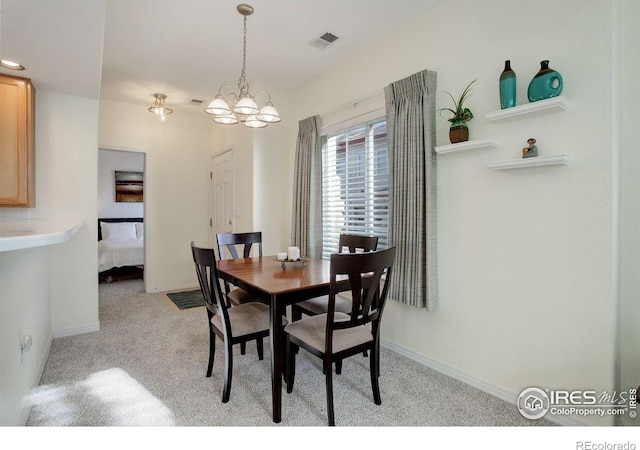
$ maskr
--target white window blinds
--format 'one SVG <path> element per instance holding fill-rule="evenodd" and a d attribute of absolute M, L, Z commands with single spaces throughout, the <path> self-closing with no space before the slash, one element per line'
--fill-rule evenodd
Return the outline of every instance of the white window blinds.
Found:
<path fill-rule="evenodd" d="M 343 233 L 373 236 L 379 236 L 378 249 L 387 248 L 388 210 L 388 166 L 386 120 L 380 119 L 337 133 L 328 135 L 323 151 L 322 171 L 323 225 L 323 258 L 328 258 L 331 253 L 336 253 L 339 235 Z"/>

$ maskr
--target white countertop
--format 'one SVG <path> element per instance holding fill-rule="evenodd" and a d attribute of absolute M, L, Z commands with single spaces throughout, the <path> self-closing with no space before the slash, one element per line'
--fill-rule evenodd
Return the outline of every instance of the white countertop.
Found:
<path fill-rule="evenodd" d="M 78 220 L 66 219 L 27 219 L 25 220 L 0 220 L 0 252 L 10 251 L 57 244 L 69 240 L 78 230 L 82 226 L 83 222 Z"/>

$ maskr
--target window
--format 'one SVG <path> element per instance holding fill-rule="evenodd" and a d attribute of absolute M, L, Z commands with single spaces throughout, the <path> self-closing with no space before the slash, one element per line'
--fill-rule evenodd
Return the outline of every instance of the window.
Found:
<path fill-rule="evenodd" d="M 379 237 L 378 248 L 383 249 L 387 247 L 389 169 L 388 165 L 386 120 L 381 119 L 328 136 L 322 152 L 323 244 L 322 257 L 326 259 L 332 253 L 336 253 L 339 235 L 343 233 L 351 234 L 374 235 Z"/>

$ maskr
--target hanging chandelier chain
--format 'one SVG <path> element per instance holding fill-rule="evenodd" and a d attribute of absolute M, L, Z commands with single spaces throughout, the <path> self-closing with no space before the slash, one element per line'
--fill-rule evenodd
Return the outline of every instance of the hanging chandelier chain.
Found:
<path fill-rule="evenodd" d="M 244 21 L 243 19 L 244 24 L 243 33 L 243 60 L 242 69 L 240 77 L 238 81 L 238 86 L 241 95 L 248 91 L 248 87 L 246 81 L 246 60 L 247 28 L 247 15 L 244 15 Z"/>

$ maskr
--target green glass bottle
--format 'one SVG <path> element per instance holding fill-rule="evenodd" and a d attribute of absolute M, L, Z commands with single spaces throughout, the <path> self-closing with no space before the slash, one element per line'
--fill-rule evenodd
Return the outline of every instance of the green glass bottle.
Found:
<path fill-rule="evenodd" d="M 510 66 L 510 60 L 506 60 L 504 69 L 499 78 L 499 88 L 501 109 L 510 108 L 516 106 L 516 75 Z"/>
<path fill-rule="evenodd" d="M 549 62 L 548 59 L 540 62 L 541 66 L 539 71 L 530 82 L 528 89 L 528 98 L 530 102 L 533 102 L 558 96 L 562 92 L 563 86 L 563 80 L 561 74 L 548 66 Z"/>

